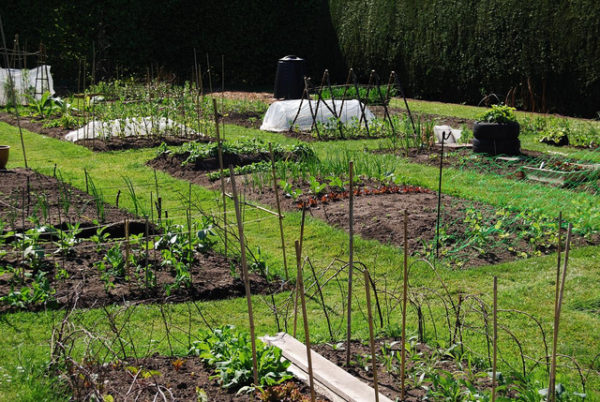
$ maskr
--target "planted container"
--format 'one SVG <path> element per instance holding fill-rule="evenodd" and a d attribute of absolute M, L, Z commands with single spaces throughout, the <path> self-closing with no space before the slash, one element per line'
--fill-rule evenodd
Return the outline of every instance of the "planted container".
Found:
<path fill-rule="evenodd" d="M 564 162 L 557 165 L 547 167 L 543 166 L 537 167 L 531 167 L 527 166 L 522 169 L 526 178 L 536 181 L 559 185 L 563 186 L 568 185 L 572 185 L 581 182 L 593 180 L 600 178 L 600 164 L 581 164 Z"/>
<path fill-rule="evenodd" d="M 520 126 L 514 113 L 515 109 L 504 105 L 493 105 L 491 109 L 484 113 L 474 125 L 473 130 L 473 150 L 477 153 L 486 153 L 492 155 L 506 154 L 507 155 L 516 155 L 520 154 L 520 142 L 518 138 L 520 131 Z"/>
<path fill-rule="evenodd" d="M 6 145 L 0 145 L 0 169 L 5 169 L 8 161 L 9 155 L 10 146 Z"/>

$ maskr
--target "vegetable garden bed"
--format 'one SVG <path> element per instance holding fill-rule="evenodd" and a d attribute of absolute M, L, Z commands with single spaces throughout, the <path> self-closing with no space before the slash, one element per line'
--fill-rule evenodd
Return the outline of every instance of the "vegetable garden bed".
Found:
<path fill-rule="evenodd" d="M 422 188 L 363 178 L 357 182 L 354 204 L 354 231 L 363 237 L 402 247 L 404 241 L 403 226 L 403 211 L 407 210 L 409 214 L 408 231 L 408 242 L 411 253 L 429 258 L 438 253 L 451 265 L 459 267 L 473 267 L 555 252 L 557 224 L 552 217 L 543 217 L 527 212 L 514 212 L 446 195 L 441 196 L 442 220 L 438 244 L 436 239 L 437 206 L 438 198 L 436 193 Z M 282 211 L 297 211 L 308 205 L 309 214 L 339 228 L 348 230 L 348 181 L 345 177 L 331 176 L 327 177 L 313 176 L 304 171 L 291 178 L 292 174 L 287 173 L 288 180 L 279 182 Z M 237 170 L 239 191 L 247 199 L 276 209 L 276 201 L 272 184 L 270 164 L 248 164 Z M 160 156 L 148 164 L 175 176 L 220 192 L 219 172 L 197 161 L 195 165 L 182 163 L 178 158 Z M 600 236 L 595 233 L 574 233 L 573 245 L 600 244 Z M 282 169 L 297 168 L 298 163 L 278 162 L 277 169 L 281 178 Z M 227 182 L 225 190 L 231 194 L 231 187 Z"/>
<path fill-rule="evenodd" d="M 192 222 L 189 228 L 164 221 L 162 227 L 136 219 L 133 215 L 104 203 L 102 199 L 78 190 L 63 181 L 24 169 L 0 172 L 0 197 L 3 207 L 0 216 L 0 309 L 33 309 L 67 306 L 77 293 L 79 307 L 99 306 L 127 301 L 149 302 L 166 299 L 172 301 L 219 299 L 244 295 L 243 281 L 237 275 L 241 271 L 237 258 L 223 256 L 211 249 L 215 242 L 210 221 L 205 218 L 198 222 Z M 276 291 L 262 275 L 251 273 L 249 277 L 253 293 L 268 293 Z M 93 187 L 93 181 L 87 181 Z"/>
<path fill-rule="evenodd" d="M 114 151 L 129 149 L 150 148 L 156 147 L 164 143 L 171 145 L 180 145 L 193 140 L 194 141 L 208 142 L 212 139 L 208 137 L 189 137 L 170 135 L 165 136 L 156 136 L 112 137 L 105 139 L 89 139 L 77 141 L 76 144 L 97 152 Z M 59 127 L 44 127 L 44 122 L 38 119 L 25 117 L 20 117 L 21 127 L 35 133 L 44 135 L 61 140 L 72 130 Z M 17 121 L 13 114 L 2 112 L 0 115 L 0 120 L 17 127 Z"/>
<path fill-rule="evenodd" d="M 448 400 L 451 395 L 459 400 L 469 400 L 468 397 L 491 390 L 491 381 L 487 373 L 479 372 L 477 366 L 455 359 L 460 355 L 453 351 L 435 350 L 428 346 L 414 341 L 407 341 L 405 401 L 434 400 Z M 362 381 L 372 386 L 373 382 L 373 363 L 369 346 L 358 341 L 351 341 L 352 350 L 350 366 L 346 366 L 346 350 L 343 343 L 314 345 L 312 349 Z M 394 400 L 400 400 L 401 394 L 400 359 L 401 341 L 393 339 L 378 339 L 376 345 L 379 392 Z M 507 396 L 515 393 L 503 391 Z"/>
<path fill-rule="evenodd" d="M 281 385 L 265 388 L 265 395 L 261 398 L 261 392 L 237 393 L 237 390 L 222 388 L 217 379 L 213 378 L 215 371 L 205 367 L 198 358 L 190 357 L 179 358 L 160 356 L 154 356 L 146 358 L 126 361 L 100 366 L 88 366 L 89 373 L 102 385 L 101 390 L 103 394 L 134 400 L 151 401 L 158 393 L 159 388 L 168 400 L 189 401 L 213 401 L 218 402 L 241 401 L 272 401 L 278 399 L 268 399 L 268 395 L 281 396 L 289 396 L 284 400 L 299 402 L 310 400 L 310 391 L 306 385 L 298 381 L 291 380 Z M 80 397 L 75 400 L 86 400 L 87 393 L 91 392 L 91 384 L 81 379 L 75 383 L 76 390 Z"/>
<path fill-rule="evenodd" d="M 585 164 L 577 160 L 557 155 L 549 155 L 541 152 L 526 150 L 522 150 L 522 155 L 513 157 L 493 156 L 475 154 L 469 149 L 458 149 L 445 147 L 443 164 L 444 168 L 467 169 L 483 173 L 491 174 L 515 180 L 527 179 L 540 184 L 551 186 L 564 186 L 573 191 L 584 191 L 594 194 L 600 193 L 599 172 L 598 165 Z M 410 150 L 408 156 L 409 161 L 439 167 L 440 163 L 440 149 L 435 149 L 418 151 L 414 149 Z M 404 150 L 378 149 L 373 153 L 383 154 L 392 153 L 403 157 L 407 155 Z M 545 169 L 540 173 L 540 165 Z"/>
<path fill-rule="evenodd" d="M 91 194 L 82 191 L 60 180 L 62 176 L 60 170 L 56 170 L 56 177 L 48 176 L 24 168 L 16 168 L 0 172 L 0 220 L 4 221 L 4 230 L 16 230 L 31 229 L 37 224 L 66 228 L 67 223 L 73 224 L 78 223 L 80 229 L 95 226 L 94 222 L 107 223 L 122 222 L 126 219 L 135 219 L 134 215 L 106 203 L 100 190 L 95 188 L 93 179 L 88 175 L 88 187 Z"/>

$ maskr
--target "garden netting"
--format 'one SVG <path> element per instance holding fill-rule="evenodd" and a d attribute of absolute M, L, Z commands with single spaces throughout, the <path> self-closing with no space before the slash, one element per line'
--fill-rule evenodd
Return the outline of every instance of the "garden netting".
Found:
<path fill-rule="evenodd" d="M 15 89 L 16 103 L 25 105 L 29 102 L 28 95 L 39 100 L 44 92 L 49 91 L 51 96 L 55 94 L 51 72 L 50 74 L 51 66 L 47 65 L 43 65 L 32 69 L 10 69 L 0 68 L 0 105 L 3 106 L 13 102 L 12 98 L 11 89 Z"/>

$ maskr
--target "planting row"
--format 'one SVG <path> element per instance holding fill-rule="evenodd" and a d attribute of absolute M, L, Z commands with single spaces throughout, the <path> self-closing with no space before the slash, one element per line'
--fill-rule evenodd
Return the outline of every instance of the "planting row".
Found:
<path fill-rule="evenodd" d="M 213 299 L 241 296 L 244 290 L 238 258 L 234 255 L 224 256 L 214 251 L 213 247 L 217 240 L 210 218 L 204 217 L 197 221 L 190 218 L 186 226 L 176 225 L 166 219 L 158 226 L 96 200 L 95 196 L 78 190 L 63 181 L 26 170 L 19 169 L 0 173 L 12 180 L 2 180 L 0 199 L 6 207 L 0 216 L 0 301 L 2 308 L 23 308 L 32 309 L 67 305 L 77 293 L 80 306 L 90 306 L 130 300 L 149 301 L 164 298 L 175 301 Z M 271 277 L 260 253 L 250 253 L 250 283 L 254 293 L 266 293 L 279 290 L 269 285 Z M 96 216 L 105 218 L 103 222 L 97 221 Z"/>
<path fill-rule="evenodd" d="M 525 211 L 512 211 L 436 193 L 426 189 L 405 184 L 401 178 L 390 175 L 375 178 L 356 174 L 353 181 L 354 211 L 354 230 L 363 237 L 402 246 L 404 242 L 403 211 L 407 210 L 410 217 L 408 225 L 408 243 L 412 253 L 426 257 L 443 257 L 448 264 L 457 267 L 470 267 L 551 253 L 556 249 L 558 228 L 556 217 Z M 309 214 L 330 224 L 348 230 L 350 183 L 347 172 L 348 163 L 327 161 L 321 162 L 312 157 L 292 162 L 282 160 L 272 163 L 263 161 L 238 166 L 234 171 L 238 178 L 239 192 L 248 200 L 256 201 L 274 210 L 277 206 L 273 171 L 274 167 L 277 191 L 283 211 L 307 210 Z M 152 167 L 162 169 L 174 176 L 220 191 L 220 173 L 211 162 L 212 157 L 196 158 L 193 164 L 185 162 L 187 155 L 184 147 L 169 154 L 162 153 L 148 164 Z M 600 238 L 592 229 L 576 228 L 572 242 L 576 245 L 599 244 Z M 226 191 L 231 193 L 231 183 L 226 179 Z M 438 202 L 440 217 L 438 227 Z M 254 150 L 246 155 L 254 155 Z"/>

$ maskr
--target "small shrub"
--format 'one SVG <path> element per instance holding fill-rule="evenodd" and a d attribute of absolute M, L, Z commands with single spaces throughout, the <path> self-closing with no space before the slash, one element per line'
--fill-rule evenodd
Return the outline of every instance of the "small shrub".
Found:
<path fill-rule="evenodd" d="M 511 123 L 516 123 L 517 119 L 515 113 L 515 108 L 499 104 L 501 105 L 494 105 L 486 112 L 479 116 L 478 120 L 484 122 L 504 124 Z"/>
<path fill-rule="evenodd" d="M 217 374 L 214 376 L 224 388 L 238 389 L 253 384 L 253 370 L 251 344 L 248 334 L 237 329 L 233 326 L 228 325 L 209 331 L 201 331 L 199 340 L 194 342 L 190 350 L 191 354 L 197 355 L 208 365 L 214 367 Z M 286 370 L 290 365 L 289 361 L 281 361 L 281 350 L 275 347 L 268 346 L 257 340 L 258 377 L 260 386 L 271 386 L 279 384 L 294 377 Z"/>

